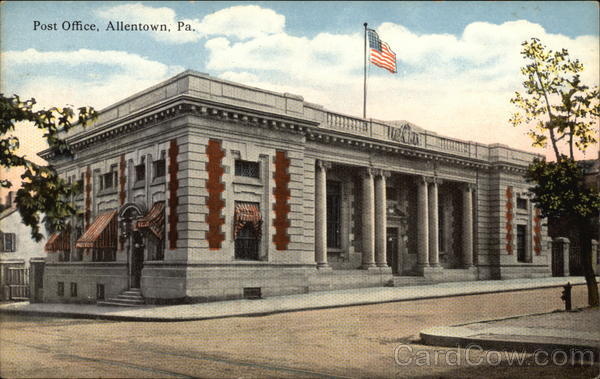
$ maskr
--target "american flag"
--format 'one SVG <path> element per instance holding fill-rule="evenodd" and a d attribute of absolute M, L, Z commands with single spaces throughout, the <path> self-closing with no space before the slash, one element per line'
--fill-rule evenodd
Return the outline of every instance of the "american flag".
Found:
<path fill-rule="evenodd" d="M 372 29 L 367 29 L 369 45 L 369 61 L 379 67 L 386 69 L 392 73 L 396 73 L 396 54 L 390 49 L 388 44 L 380 40 L 380 39 L 376 31 Z"/>

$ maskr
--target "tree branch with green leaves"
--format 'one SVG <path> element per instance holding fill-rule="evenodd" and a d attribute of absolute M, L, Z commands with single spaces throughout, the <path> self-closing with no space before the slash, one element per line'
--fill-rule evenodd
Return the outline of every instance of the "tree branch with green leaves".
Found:
<path fill-rule="evenodd" d="M 36 164 L 22 155 L 17 154 L 20 144 L 19 138 L 13 135 L 17 125 L 36 128 L 44 132 L 43 136 L 49 146 L 56 154 L 70 156 L 72 152 L 67 141 L 63 138 L 70 129 L 77 126 L 84 127 L 97 118 L 97 112 L 92 107 L 80 107 L 76 111 L 70 107 L 59 108 L 55 107 L 34 111 L 35 99 L 31 99 L 23 101 L 16 95 L 9 98 L 0 93 L 0 165 L 6 170 L 13 168 L 19 168 L 25 170 L 21 176 L 22 182 L 16 194 L 16 205 L 24 223 L 31 228 L 32 238 L 38 241 L 44 236 L 40 233 L 40 224 L 46 224 L 51 230 L 56 231 L 64 230 L 66 226 L 66 219 L 76 213 L 76 208 L 70 200 L 82 190 L 77 183 L 70 184 L 59 177 L 53 167 Z M 0 179 L 0 187 L 7 188 L 13 188 L 13 183 L 6 179 Z"/>
<path fill-rule="evenodd" d="M 584 185 L 584 173 L 582 167 L 575 160 L 576 151 L 585 152 L 589 147 L 598 142 L 598 131 L 600 111 L 598 86 L 592 88 L 582 83 L 580 74 L 584 69 L 583 64 L 576 59 L 572 60 L 567 50 L 553 51 L 544 46 L 537 37 L 522 43 L 523 48 L 521 54 L 527 63 L 520 70 L 525 79 L 523 83 L 524 93 L 516 92 L 514 97 L 510 100 L 518 109 L 509 120 L 513 126 L 526 126 L 534 147 L 546 148 L 550 143 L 556 161 L 548 162 L 544 159 L 535 159 L 528 168 L 526 179 L 535 185 L 529 190 L 534 194 L 533 201 L 540 210 L 543 217 L 547 217 L 550 223 L 561 220 L 578 234 L 582 266 L 588 289 L 588 301 L 591 306 L 599 306 L 598 289 L 592 262 L 591 241 L 593 236 L 592 223 L 600 214 L 600 194 L 597 189 Z"/>
<path fill-rule="evenodd" d="M 550 142 L 557 163 L 565 157 L 575 160 L 575 148 L 583 152 L 591 145 L 598 142 L 597 132 L 600 109 L 598 101 L 599 93 L 598 87 L 590 88 L 581 82 L 580 72 L 585 68 L 577 59 L 571 60 L 568 50 L 553 51 L 544 46 L 537 37 L 522 43 L 523 49 L 521 53 L 527 63 L 521 70 L 526 79 L 523 83 L 525 93 L 516 92 L 514 97 L 510 101 L 520 109 L 513 114 L 509 121 L 515 127 L 524 124 L 529 127 L 528 135 L 533 139 L 533 146 L 546 148 Z M 561 151 L 559 142 L 564 140 L 568 147 L 568 155 Z"/>

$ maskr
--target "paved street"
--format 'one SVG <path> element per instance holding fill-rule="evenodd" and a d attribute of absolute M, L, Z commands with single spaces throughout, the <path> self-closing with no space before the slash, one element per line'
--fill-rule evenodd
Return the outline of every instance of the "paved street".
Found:
<path fill-rule="evenodd" d="M 319 377 L 572 377 L 592 378 L 599 374 L 599 367 L 536 366 L 530 356 L 519 366 L 509 364 L 506 359 L 499 364 L 494 360 L 488 363 L 485 352 L 477 350 L 460 350 L 420 345 L 416 341 L 419 331 L 431 326 L 457 324 L 527 313 L 539 313 L 561 309 L 560 288 L 400 302 L 276 314 L 260 317 L 237 317 L 199 321 L 173 322 L 126 322 L 60 319 L 2 315 L 0 334 L 0 377 Z M 586 286 L 576 286 L 574 290 L 574 306 L 586 305 Z M 445 360 L 451 350 L 456 352 L 461 365 L 455 365 L 456 360 Z"/>

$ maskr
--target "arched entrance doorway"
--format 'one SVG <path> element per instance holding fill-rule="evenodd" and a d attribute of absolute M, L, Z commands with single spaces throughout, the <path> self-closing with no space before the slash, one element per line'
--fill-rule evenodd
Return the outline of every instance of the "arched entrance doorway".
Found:
<path fill-rule="evenodd" d="M 135 228 L 136 221 L 146 213 L 146 209 L 143 205 L 134 203 L 127 203 L 122 206 L 119 212 L 119 222 L 121 230 L 121 242 L 126 250 L 128 258 L 129 280 L 129 288 L 140 288 L 141 282 L 141 276 L 144 259 L 144 252 L 145 248 L 142 233 Z"/>

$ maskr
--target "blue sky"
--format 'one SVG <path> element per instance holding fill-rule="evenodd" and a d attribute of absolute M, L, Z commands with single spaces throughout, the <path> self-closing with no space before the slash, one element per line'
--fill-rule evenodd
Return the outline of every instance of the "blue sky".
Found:
<path fill-rule="evenodd" d="M 508 100 L 520 87 L 519 67 L 523 64 L 519 54 L 521 41 L 536 36 L 553 49 L 566 48 L 587 66 L 583 79 L 591 85 L 599 85 L 599 7 L 595 1 L 501 2 L 222 2 L 8 2 L 0 4 L 1 57 L 1 92 L 36 98 L 41 105 L 90 105 L 101 108 L 155 84 L 185 69 L 193 69 L 226 79 L 276 91 L 296 93 L 331 110 L 356 115 L 362 114 L 362 24 L 367 21 L 398 55 L 398 74 L 394 75 L 376 67 L 369 67 L 369 94 L 368 117 L 389 120 L 408 120 L 443 135 L 486 143 L 497 142 L 532 151 L 524 130 L 510 128 L 507 121 L 513 109 Z M 147 33 L 143 32 L 108 32 L 104 30 L 110 20 L 134 23 L 168 23 L 173 30 L 177 21 L 185 20 L 196 32 Z M 77 20 L 98 25 L 101 31 L 33 31 L 33 24 L 36 20 L 42 23 L 58 23 Z M 27 135 L 31 150 L 39 149 L 39 136 Z"/>
<path fill-rule="evenodd" d="M 597 5 L 595 1 L 571 2 L 566 1 L 488 2 L 455 2 L 421 1 L 391 2 L 275 2 L 253 2 L 260 7 L 267 8 L 285 16 L 285 29 L 289 34 L 305 36 L 311 38 L 320 33 L 339 33 L 348 34 L 360 32 L 364 21 L 375 27 L 385 21 L 400 24 L 417 34 L 449 34 L 460 35 L 466 26 L 475 21 L 489 22 L 496 24 L 523 19 L 541 25 L 548 33 L 558 33 L 571 37 L 586 35 L 598 35 L 599 30 Z M 48 23 L 60 20 L 79 20 L 101 24 L 105 21 L 99 16 L 96 11 L 118 5 L 122 2 L 27 2 L 7 1 L 1 5 L 2 36 L 10 36 L 2 39 L 2 50 L 16 50 L 28 47 L 45 51 L 75 49 L 92 46 L 96 49 L 113 49 L 139 53 L 168 64 L 203 70 L 206 62 L 202 41 L 182 55 L 178 45 L 156 44 L 151 38 L 142 38 L 136 33 L 123 33 L 116 36 L 107 36 L 103 33 L 61 31 L 50 33 L 33 32 L 32 27 L 33 19 Z M 173 9 L 182 18 L 201 18 L 222 9 L 238 5 L 248 5 L 247 2 L 186 2 L 146 2 L 147 6 L 155 8 L 166 7 Z M 396 46 L 399 53 L 409 53 Z"/>

